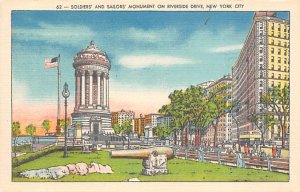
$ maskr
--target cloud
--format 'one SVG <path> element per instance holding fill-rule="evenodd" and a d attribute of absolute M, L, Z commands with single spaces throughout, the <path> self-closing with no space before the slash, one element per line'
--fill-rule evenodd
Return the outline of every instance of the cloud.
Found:
<path fill-rule="evenodd" d="M 213 48 L 212 47 L 211 52 L 218 53 L 225 53 L 235 51 L 241 50 L 243 45 L 244 44 L 239 44 L 235 45 L 232 45 L 219 47 Z"/>
<path fill-rule="evenodd" d="M 189 59 L 180 57 L 171 56 L 159 55 L 152 54 L 154 55 L 134 55 L 124 56 L 119 59 L 119 63 L 125 67 L 130 68 L 142 68 L 152 66 L 154 65 L 159 66 L 163 66 L 165 67 L 173 65 L 179 65 L 190 64 L 193 62 Z"/>
<path fill-rule="evenodd" d="M 13 28 L 13 38 L 18 39 L 16 40 L 31 41 L 42 41 L 53 44 L 65 44 L 70 45 L 68 44 L 77 45 L 82 45 L 83 40 L 85 42 L 95 38 L 97 34 L 88 27 L 83 25 L 69 24 L 50 24 L 46 23 L 42 22 L 44 23 L 39 23 L 39 27 L 35 28 L 25 28 L 19 27 Z"/>
<path fill-rule="evenodd" d="M 161 29 L 155 29 L 147 30 L 139 28 L 131 27 L 121 31 L 121 32 L 126 34 L 126 35 L 121 37 L 126 38 L 127 38 L 133 41 L 143 42 L 152 43 L 156 43 L 168 41 L 176 41 L 177 38 L 178 40 L 179 35 L 176 30 L 176 29 L 167 28 Z"/>

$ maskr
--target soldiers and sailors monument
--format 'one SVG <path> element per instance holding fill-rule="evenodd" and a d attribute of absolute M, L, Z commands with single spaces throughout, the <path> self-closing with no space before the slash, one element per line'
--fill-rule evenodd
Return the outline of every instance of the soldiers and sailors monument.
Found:
<path fill-rule="evenodd" d="M 99 135 L 108 134 L 114 133 L 111 123 L 111 115 L 109 105 L 109 73 L 111 66 L 111 64 L 106 53 L 104 52 L 95 45 L 94 41 L 91 41 L 87 48 L 82 50 L 75 55 L 73 62 L 73 66 L 75 70 L 75 103 L 74 112 L 71 114 L 72 118 L 72 128 L 76 128 L 79 123 L 82 135 L 89 135 L 92 141 L 98 141 Z M 78 130 L 74 131 L 78 133 Z"/>

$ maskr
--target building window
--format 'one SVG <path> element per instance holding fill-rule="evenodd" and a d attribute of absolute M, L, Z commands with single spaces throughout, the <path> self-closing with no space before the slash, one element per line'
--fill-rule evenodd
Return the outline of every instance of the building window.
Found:
<path fill-rule="evenodd" d="M 284 79 L 286 80 L 287 79 L 287 75 L 285 75 Z"/>
<path fill-rule="evenodd" d="M 272 87 L 274 87 L 274 81 L 272 81 L 271 84 Z"/>
<path fill-rule="evenodd" d="M 271 45 L 274 45 L 274 41 L 275 40 L 271 39 Z"/>
<path fill-rule="evenodd" d="M 261 56 L 259 60 L 261 63 L 263 60 L 263 58 Z"/>
<path fill-rule="evenodd" d="M 271 36 L 274 36 L 274 31 L 271 31 Z"/>
<path fill-rule="evenodd" d="M 274 54 L 274 48 L 272 46 L 271 50 L 271 54 Z"/>
<path fill-rule="evenodd" d="M 274 73 L 272 73 L 271 76 L 271 78 L 274 78 Z"/>
<path fill-rule="evenodd" d="M 259 83 L 260 88 L 261 87 L 263 86 L 263 82 L 261 80 Z"/>
<path fill-rule="evenodd" d="M 287 42 L 284 42 L 284 47 L 287 47 Z"/>
<path fill-rule="evenodd" d="M 278 63 L 281 63 L 281 57 L 278 57 Z"/>
<path fill-rule="evenodd" d="M 288 31 L 287 30 L 287 26 L 285 24 L 284 26 L 284 32 Z"/>
<path fill-rule="evenodd" d="M 281 74 L 278 74 L 278 79 L 281 79 Z"/>
<path fill-rule="evenodd" d="M 287 56 L 287 50 L 285 48 L 284 52 L 284 56 Z"/>
<path fill-rule="evenodd" d="M 271 62 L 274 62 L 274 56 L 271 56 Z"/>
<path fill-rule="evenodd" d="M 284 33 L 284 38 L 287 39 L 287 35 L 288 34 Z"/>
<path fill-rule="evenodd" d="M 260 70 L 264 69 L 263 68 L 262 64 L 261 66 L 260 64 Z"/>
<path fill-rule="evenodd" d="M 284 64 L 288 63 L 287 62 L 287 59 L 285 57 L 284 59 Z"/>
<path fill-rule="evenodd" d="M 264 73 L 260 72 L 260 78 L 263 78 L 263 74 Z"/>
<path fill-rule="evenodd" d="M 271 28 L 273 31 L 274 29 L 274 23 L 270 24 L 272 25 Z"/>
<path fill-rule="evenodd" d="M 278 41 L 278 46 L 281 46 L 281 41 Z"/>
<path fill-rule="evenodd" d="M 278 87 L 281 87 L 281 82 L 278 82 Z"/>
<path fill-rule="evenodd" d="M 279 31 L 278 33 L 278 37 L 281 37 L 281 33 Z"/>
<path fill-rule="evenodd" d="M 279 65 L 278 67 L 278 71 L 281 71 L 281 66 Z"/>
<path fill-rule="evenodd" d="M 260 46 L 259 51 L 261 53 L 263 53 L 263 50 Z"/>
<path fill-rule="evenodd" d="M 279 47 L 278 52 L 279 56 L 281 53 L 281 49 Z"/>
<path fill-rule="evenodd" d="M 274 65 L 273 63 L 271 69 L 274 70 Z"/>
<path fill-rule="evenodd" d="M 285 65 L 284 67 L 284 71 L 286 72 L 287 71 L 287 67 Z"/>

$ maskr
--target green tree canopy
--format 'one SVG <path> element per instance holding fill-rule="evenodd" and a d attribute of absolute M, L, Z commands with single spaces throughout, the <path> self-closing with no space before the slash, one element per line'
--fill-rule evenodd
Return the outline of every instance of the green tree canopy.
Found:
<path fill-rule="evenodd" d="M 164 139 L 170 134 L 171 130 L 169 126 L 165 126 L 159 125 L 155 127 L 154 127 L 153 131 L 154 135 L 155 135 L 159 138 L 162 139 Z"/>
<path fill-rule="evenodd" d="M 42 127 L 46 132 L 47 134 L 49 130 L 51 125 L 51 121 L 49 120 L 44 120 L 42 123 Z"/>
<path fill-rule="evenodd" d="M 26 133 L 31 136 L 33 136 L 34 133 L 36 133 L 36 126 L 32 125 L 34 124 L 29 124 L 25 129 Z"/>
<path fill-rule="evenodd" d="M 20 123 L 17 121 L 18 122 L 13 122 L 12 125 L 12 136 L 15 137 L 19 136 L 21 133 L 20 127 Z"/>

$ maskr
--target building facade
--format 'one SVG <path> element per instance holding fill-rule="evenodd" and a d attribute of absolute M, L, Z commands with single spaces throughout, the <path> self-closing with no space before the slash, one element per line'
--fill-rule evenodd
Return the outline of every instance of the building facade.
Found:
<path fill-rule="evenodd" d="M 134 127 L 133 125 L 134 129 L 134 133 L 139 135 L 140 136 L 144 134 L 145 123 L 145 119 L 142 115 L 141 113 L 139 118 L 134 118 Z"/>
<path fill-rule="evenodd" d="M 111 124 L 111 115 L 109 107 L 109 72 L 111 65 L 106 53 L 97 48 L 93 41 L 91 41 L 87 48 L 82 50 L 74 57 L 73 66 L 75 70 L 75 103 L 74 112 L 70 115 L 72 115 L 72 126 L 79 125 L 81 126 L 82 134 L 93 135 L 113 133 L 113 130 Z"/>
<path fill-rule="evenodd" d="M 157 122 L 157 120 L 158 118 L 164 116 L 161 114 L 148 114 L 144 116 L 145 120 L 145 125 L 153 127 L 156 127 L 157 125 L 158 120 Z"/>
<path fill-rule="evenodd" d="M 237 101 L 241 104 L 241 108 L 237 116 L 239 132 L 255 130 L 255 126 L 248 120 L 251 114 L 262 114 L 266 110 L 268 110 L 260 101 L 261 96 L 267 93 L 270 88 L 277 86 L 281 88 L 289 85 L 289 21 L 278 18 L 274 12 L 256 12 L 253 18 L 253 22 L 243 47 L 236 62 L 232 68 L 233 80 L 232 84 L 233 88 L 233 100 Z M 267 139 L 275 138 L 280 139 L 280 131 L 276 125 L 267 129 Z M 232 135 L 235 141 L 237 140 L 238 134 L 237 126 L 233 123 L 232 130 Z"/>
<path fill-rule="evenodd" d="M 121 111 L 116 112 L 112 112 L 112 125 L 117 124 L 121 125 L 123 122 L 128 121 L 132 122 L 132 126 L 134 124 L 134 120 L 135 114 L 134 112 L 129 110 L 130 111 L 126 111 L 122 109 Z"/>
<path fill-rule="evenodd" d="M 226 114 L 220 117 L 217 127 L 217 143 L 221 143 L 228 142 L 232 140 L 231 132 L 232 121 L 232 117 L 231 113 L 226 113 Z M 227 106 L 228 105 L 232 102 L 232 76 L 230 75 L 226 75 L 221 78 L 211 83 L 205 88 L 207 92 L 211 92 L 215 90 L 218 87 L 222 86 L 226 86 L 226 89 L 221 92 L 217 92 L 217 94 L 223 94 L 224 91 L 227 96 L 227 100 L 223 102 L 227 102 Z M 204 138 L 207 142 L 212 143 L 214 140 L 214 127 L 210 126 L 206 135 Z"/>

